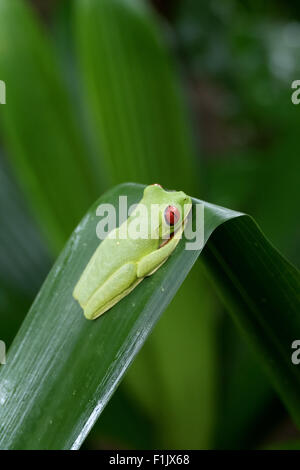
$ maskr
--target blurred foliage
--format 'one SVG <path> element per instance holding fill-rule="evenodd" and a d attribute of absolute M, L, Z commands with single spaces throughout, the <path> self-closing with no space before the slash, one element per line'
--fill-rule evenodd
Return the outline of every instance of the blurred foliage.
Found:
<path fill-rule="evenodd" d="M 7 81 L 8 103 L 0 108 L 0 136 L 6 157 L 0 168 L 1 213 L 0 292 L 1 337 L 12 339 L 52 261 L 52 253 L 57 253 L 91 202 L 113 183 L 130 180 L 146 183 L 159 182 L 171 189 L 180 188 L 212 202 L 251 213 L 277 247 L 299 266 L 299 245 L 300 223 L 297 214 L 299 202 L 298 109 L 290 103 L 291 82 L 300 76 L 299 63 L 300 10 L 293 2 L 174 1 L 102 0 L 42 2 L 32 1 L 0 0 L 0 78 Z M 116 405 L 112 402 L 91 435 L 91 442 L 116 442 L 116 446 L 143 447 L 155 428 L 156 447 L 191 447 L 250 447 L 260 445 L 264 435 L 281 420 L 285 413 L 254 357 L 228 320 L 203 270 L 199 268 L 183 286 L 146 345 L 116 395 Z M 133 411 L 123 417 L 124 428 L 135 422 L 137 431 L 128 433 L 129 442 L 119 434 L 118 416 L 124 405 Z M 188 388 L 173 371 L 173 357 L 176 352 L 182 373 Z M 200 358 L 196 375 L 186 366 L 195 355 Z M 135 417 L 131 396 L 135 397 L 140 418 Z M 32 14 L 25 4 L 33 3 L 40 17 Z M 16 177 L 15 181 L 9 176 L 12 169 Z M 141 435 L 141 421 L 143 425 L 145 440 Z M 178 343 L 185 354 L 178 354 Z M 203 332 L 199 341 L 195 332 Z"/>
<path fill-rule="evenodd" d="M 174 25 L 173 47 L 184 64 L 184 72 L 190 85 L 190 96 L 195 118 L 195 129 L 199 136 L 205 185 L 204 189 L 205 197 L 217 203 L 248 211 L 253 215 L 273 241 L 292 261 L 299 265 L 299 241 L 300 226 L 299 219 L 295 217 L 300 200 L 298 177 L 300 168 L 298 155 L 297 130 L 299 120 L 297 107 L 291 104 L 291 83 L 299 74 L 299 43 L 300 25 L 295 19 L 291 4 L 284 2 L 267 3 L 230 1 L 223 3 L 215 1 L 207 3 L 195 0 L 189 0 L 180 3 Z M 274 416 L 282 417 L 282 409 L 260 369 L 259 364 L 229 324 L 226 329 L 228 338 L 225 359 L 225 372 L 221 375 L 218 419 L 216 427 L 216 442 L 219 447 L 248 447 L 250 442 L 257 442 L 268 426 L 274 426 Z M 224 354 L 223 347 L 218 354 Z M 224 330 L 223 320 L 221 334 Z"/>
<path fill-rule="evenodd" d="M 208 4 L 194 0 L 181 2 L 174 29 L 175 47 L 185 65 L 185 72 L 191 84 L 196 121 L 195 126 L 199 135 L 206 181 L 205 196 L 221 204 L 231 203 L 235 208 L 250 211 L 263 226 L 265 231 L 284 253 L 299 264 L 297 245 L 300 223 L 294 216 L 300 198 L 297 178 L 299 169 L 298 148 L 297 144 L 298 110 L 291 102 L 291 83 L 300 74 L 299 57 L 300 24 L 295 20 L 291 9 L 283 2 L 270 3 L 229 1 L 224 3 L 213 1 Z M 280 224 L 274 213 L 280 214 Z"/>

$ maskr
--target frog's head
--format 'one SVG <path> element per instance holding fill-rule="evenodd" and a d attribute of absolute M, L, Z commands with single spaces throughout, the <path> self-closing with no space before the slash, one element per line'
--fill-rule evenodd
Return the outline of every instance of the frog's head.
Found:
<path fill-rule="evenodd" d="M 158 184 L 152 184 L 154 185 L 147 186 L 144 191 L 143 201 L 149 208 L 151 204 L 155 204 L 159 205 L 159 232 L 160 238 L 168 238 L 169 235 L 177 231 L 182 226 L 190 211 L 192 206 L 191 198 L 182 191 L 166 191 Z"/>

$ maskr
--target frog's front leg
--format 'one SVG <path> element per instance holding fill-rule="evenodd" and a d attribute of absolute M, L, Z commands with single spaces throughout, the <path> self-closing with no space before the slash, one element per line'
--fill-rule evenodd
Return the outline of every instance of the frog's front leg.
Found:
<path fill-rule="evenodd" d="M 174 237 L 168 241 L 165 245 L 160 248 L 142 258 L 138 263 L 137 268 L 137 278 L 143 278 L 151 274 L 157 270 L 167 259 L 174 250 L 180 239 L 181 238 Z"/>
<path fill-rule="evenodd" d="M 137 278 L 137 263 L 129 262 L 124 265 L 120 268 L 107 279 L 100 288 L 95 291 L 86 304 L 81 306 L 84 310 L 84 314 L 87 319 L 94 319 L 101 315 L 109 309 L 130 292 L 141 280 Z"/>

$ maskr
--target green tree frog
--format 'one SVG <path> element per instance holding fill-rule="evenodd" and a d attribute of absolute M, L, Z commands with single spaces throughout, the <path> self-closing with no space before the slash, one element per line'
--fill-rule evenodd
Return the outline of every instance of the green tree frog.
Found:
<path fill-rule="evenodd" d="M 79 302 L 87 319 L 95 319 L 101 315 L 130 293 L 145 277 L 151 275 L 165 262 L 175 249 L 180 239 L 188 215 L 192 207 L 191 198 L 181 191 L 165 191 L 160 185 L 156 184 L 146 187 L 142 198 L 126 221 L 117 228 L 112 230 L 97 248 L 83 272 L 73 291 L 73 297 Z M 130 236 L 133 227 L 140 229 L 137 236 Z"/>

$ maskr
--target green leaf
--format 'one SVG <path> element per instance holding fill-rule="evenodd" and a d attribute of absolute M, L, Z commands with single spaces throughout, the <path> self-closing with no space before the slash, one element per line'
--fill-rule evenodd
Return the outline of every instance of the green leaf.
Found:
<path fill-rule="evenodd" d="M 98 322 L 89 322 L 83 317 L 81 309 L 72 297 L 72 291 L 84 267 L 98 243 L 95 231 L 96 225 L 95 210 L 99 203 L 109 202 L 117 206 L 119 194 L 128 194 L 130 205 L 140 199 L 143 188 L 130 185 L 118 187 L 102 197 L 91 209 L 74 233 L 67 246 L 54 266 L 14 342 L 7 359 L 7 364 L 1 368 L 0 402 L 1 406 L 1 446 L 12 448 L 61 448 L 78 447 L 95 421 L 130 362 L 141 346 L 154 324 L 184 278 L 189 268 L 198 256 L 194 253 L 189 251 L 189 261 L 178 276 L 177 269 L 169 271 L 168 280 L 161 271 L 158 276 L 146 282 L 146 290 L 136 290 L 134 298 L 129 296 L 112 311 Z M 29 330 L 34 333 L 27 343 L 25 353 L 23 340 Z M 27 408 L 22 420 L 19 415 Z M 13 414 L 11 406 L 15 407 Z"/>
<path fill-rule="evenodd" d="M 119 195 L 128 195 L 128 204 L 133 204 L 141 198 L 143 185 L 126 184 L 114 188 L 103 196 L 95 203 L 74 232 L 50 273 L 13 343 L 8 355 L 7 364 L 0 368 L 0 448 L 31 449 L 78 448 L 81 444 L 161 314 L 174 295 L 198 257 L 199 251 L 185 251 L 184 238 L 170 258 L 153 276 L 146 279 L 129 295 L 120 302 L 108 313 L 93 322 L 85 320 L 80 308 L 71 296 L 73 288 L 98 243 L 95 231 L 97 222 L 95 210 L 100 203 L 112 203 L 117 209 Z M 299 373 L 290 360 L 290 347 L 295 335 L 299 330 L 299 274 L 267 241 L 250 217 L 205 202 L 205 257 L 216 274 L 223 274 L 222 282 L 227 288 L 239 309 L 233 314 L 258 349 L 272 379 L 295 420 L 300 425 Z"/>
<path fill-rule="evenodd" d="M 296 423 L 300 426 L 300 377 L 299 368 L 292 364 L 291 357 L 292 351 L 291 347 L 292 343 L 300 335 L 300 324 L 299 307 L 300 299 L 299 292 L 300 282 L 299 271 L 285 260 L 281 255 L 267 240 L 251 217 L 245 216 L 238 219 L 233 219 L 214 232 L 203 254 L 204 260 L 211 270 L 214 279 L 222 297 L 237 324 L 242 330 L 243 337 L 247 337 L 256 352 L 260 354 L 260 359 L 273 384 L 288 408 Z"/>

